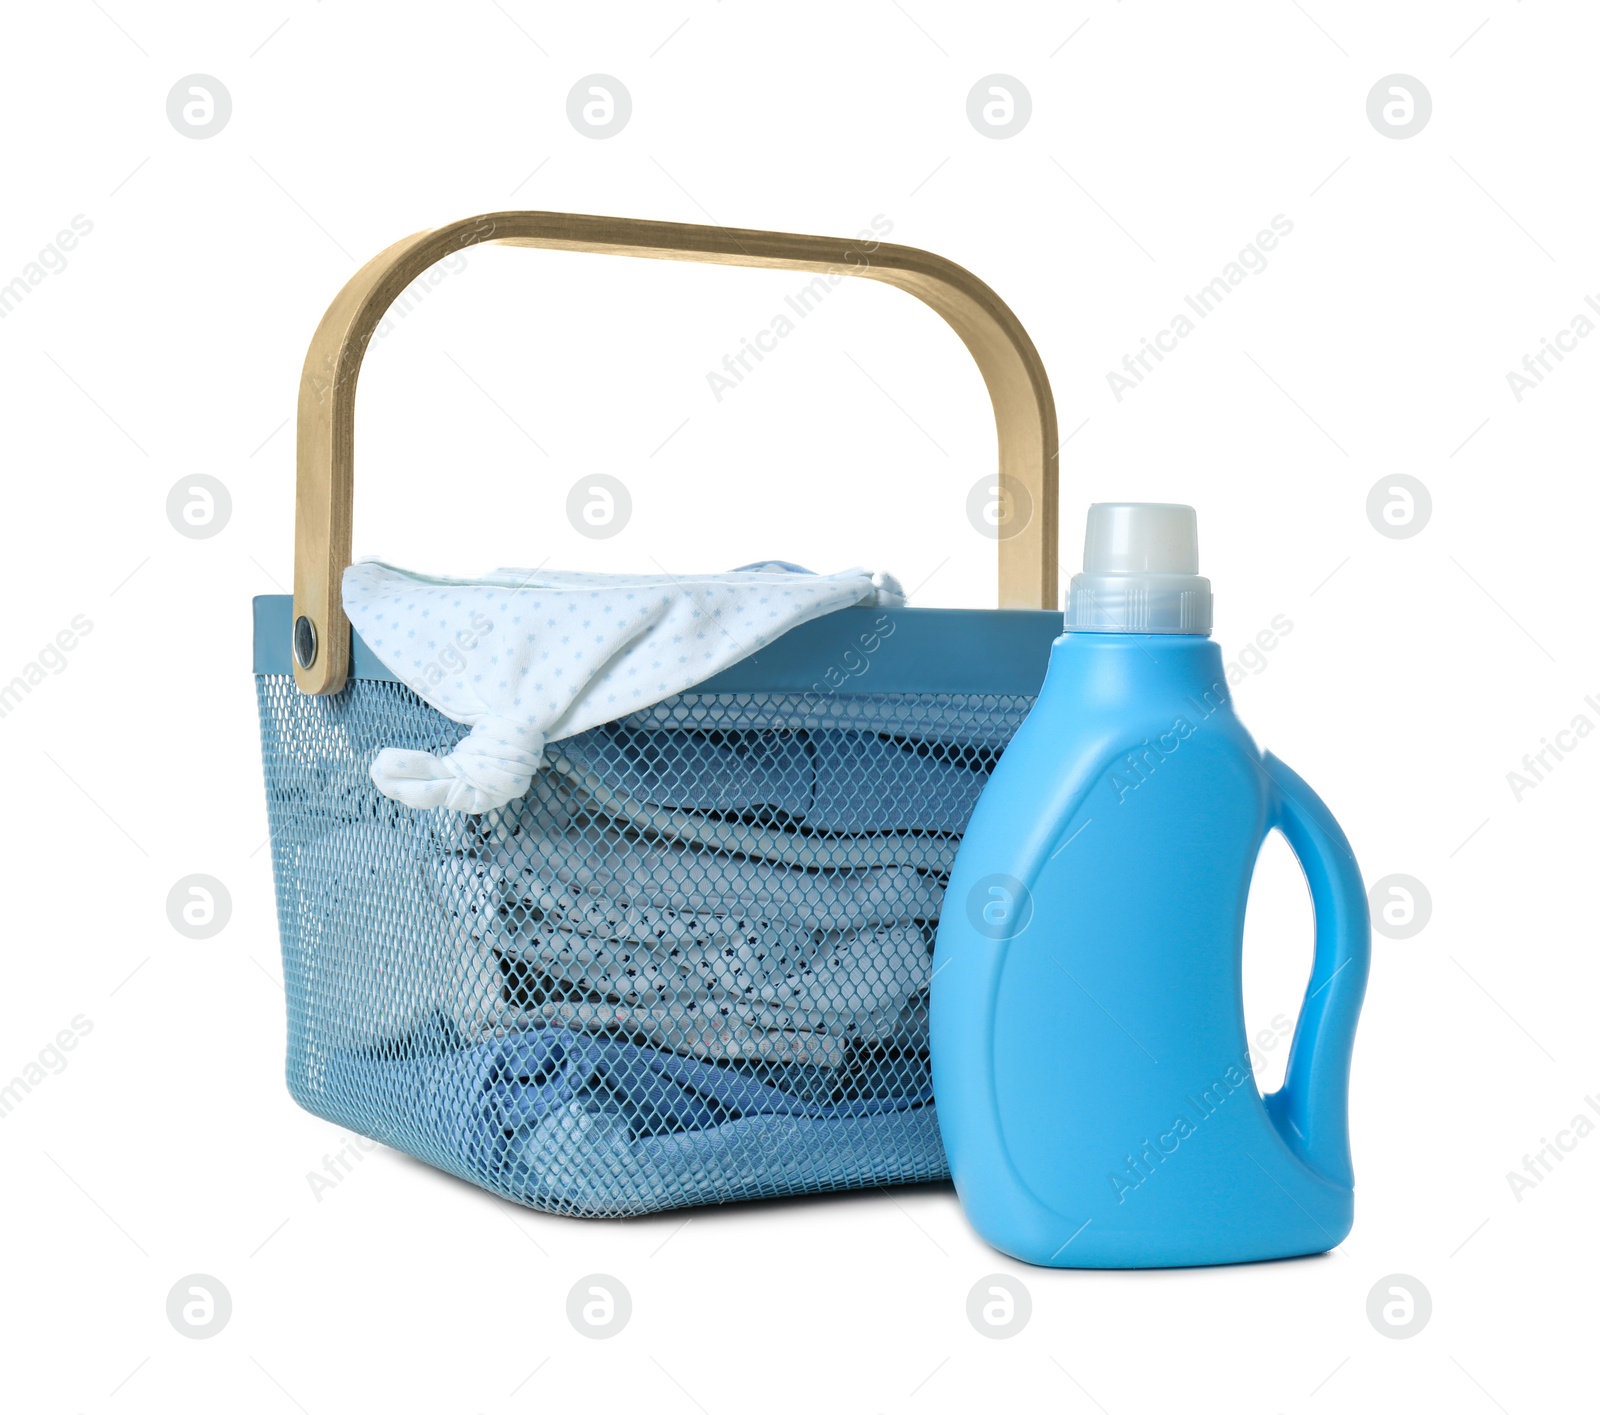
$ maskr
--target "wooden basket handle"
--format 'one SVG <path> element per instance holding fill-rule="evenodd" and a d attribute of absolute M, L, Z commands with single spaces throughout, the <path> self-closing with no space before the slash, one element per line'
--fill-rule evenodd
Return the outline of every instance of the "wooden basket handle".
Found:
<path fill-rule="evenodd" d="M 962 339 L 981 371 L 993 404 L 998 435 L 999 475 L 1021 491 L 1030 513 L 1023 527 L 998 539 L 1000 607 L 1057 608 L 1057 426 L 1053 400 L 1043 363 L 1021 323 L 989 287 L 952 261 L 916 248 L 885 244 L 869 247 L 848 239 L 554 212 L 525 211 L 485 214 L 419 233 L 392 245 L 361 268 L 339 292 L 315 331 L 303 368 L 298 403 L 294 592 L 294 672 L 299 689 L 309 694 L 336 694 L 344 685 L 349 663 L 351 630 L 340 600 L 342 573 L 351 562 L 355 388 L 368 343 L 392 301 L 431 265 L 464 247 L 487 243 L 849 275 L 877 280 L 911 293 L 941 315 Z"/>

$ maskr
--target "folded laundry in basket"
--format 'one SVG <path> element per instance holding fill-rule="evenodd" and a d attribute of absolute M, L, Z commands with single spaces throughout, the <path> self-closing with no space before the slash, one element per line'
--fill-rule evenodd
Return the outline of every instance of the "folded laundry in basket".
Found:
<path fill-rule="evenodd" d="M 392 1060 L 341 1052 L 331 1057 L 327 1084 L 332 1094 L 362 1095 L 381 1085 L 384 1094 L 413 1097 L 415 1108 L 386 1138 L 418 1149 L 492 1188 L 590 1213 L 621 1213 L 779 1192 L 814 1182 L 869 1183 L 938 1176 L 946 1170 L 925 1072 L 836 1084 L 831 1092 L 802 1084 L 784 1088 L 750 1075 L 610 1038 L 579 1034 L 556 1027 L 529 1027 L 454 1053 Z M 809 1073 L 790 1067 L 785 1073 L 804 1083 Z"/>
<path fill-rule="evenodd" d="M 759 812 L 821 832 L 933 831 L 960 832 L 970 814 L 997 753 L 864 731 L 802 731 L 696 732 L 651 730 L 617 722 L 564 743 L 561 755 L 638 802 L 681 810 L 717 812 Z"/>
<path fill-rule="evenodd" d="M 856 603 L 904 604 L 897 582 L 859 570 L 819 576 L 771 563 L 755 569 L 700 576 L 590 574 L 504 569 L 477 580 L 426 577 L 368 559 L 344 570 L 342 606 L 365 642 L 397 678 L 442 714 L 473 729 L 447 756 L 387 747 L 372 763 L 372 779 L 382 793 L 411 806 L 482 813 L 523 795 L 542 762 L 545 745 L 646 707 L 696 685 L 812 618 Z"/>
<path fill-rule="evenodd" d="M 925 1045 L 925 1016 L 919 1003 L 930 978 L 929 929 L 938 916 L 942 892 L 937 884 L 907 865 L 825 871 L 786 867 L 640 837 L 619 828 L 592 825 L 575 835 L 548 828 L 544 815 L 531 813 L 483 855 L 503 901 L 493 944 L 506 974 L 509 1006 L 545 1020 L 594 1029 L 617 1030 L 681 1053 L 711 1058 L 786 1059 L 827 1066 L 842 1066 L 857 1044 L 897 1045 L 916 1050 Z"/>
<path fill-rule="evenodd" d="M 633 1137 L 707 1128 L 750 1115 L 805 1115 L 813 1118 L 842 1117 L 906 1109 L 929 1102 L 932 1090 L 924 1082 L 914 1093 L 823 1101 L 792 1093 L 733 1070 L 611 1038 L 583 1035 L 560 1027 L 520 1029 L 474 1048 L 486 1136 L 496 1144 L 538 1122 L 567 1112 L 575 1101 L 592 1114 L 608 1114 L 623 1121 Z"/>
<path fill-rule="evenodd" d="M 526 881 L 542 880 L 620 895 L 629 901 L 665 909 L 699 909 L 714 900 L 829 930 L 938 918 L 944 892 L 935 878 L 905 864 L 853 865 L 848 854 L 820 848 L 803 864 L 780 863 L 742 853 L 718 851 L 693 842 L 643 835 L 605 817 L 577 822 L 544 806 L 542 799 L 503 813 L 485 839 L 470 847 L 518 888 Z M 742 831 L 735 841 L 758 832 Z"/>
<path fill-rule="evenodd" d="M 670 921 L 703 936 L 678 942 L 555 931 L 507 951 L 512 1003 L 551 1021 L 624 1031 L 675 1051 L 706 1057 L 792 1060 L 837 1067 L 849 1059 L 851 1043 L 899 1041 L 915 1046 L 918 1014 L 910 1005 L 931 979 L 928 946 L 920 928 L 861 932 L 841 941 L 818 945 L 808 936 L 766 927 L 762 920 L 678 916 Z"/>

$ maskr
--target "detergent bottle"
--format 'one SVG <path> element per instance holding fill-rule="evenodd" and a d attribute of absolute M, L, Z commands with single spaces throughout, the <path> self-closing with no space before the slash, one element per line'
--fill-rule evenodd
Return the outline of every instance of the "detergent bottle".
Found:
<path fill-rule="evenodd" d="M 1113 1268 L 1218 1264 L 1323 1252 L 1339 1244 L 1352 1226 L 1353 1180 L 1347 1121 L 1349 1063 L 1371 952 L 1366 892 L 1345 835 L 1310 787 L 1274 756 L 1259 751 L 1235 714 L 1212 624 L 1210 582 L 1199 576 L 1195 511 L 1167 504 L 1097 504 L 1090 508 L 1084 558 L 1037 702 L 984 788 L 953 867 L 938 929 L 931 994 L 932 1071 L 939 1124 L 962 1205 L 972 1225 L 991 1245 L 1025 1262 L 1058 1267 Z M 1260 845 L 1272 829 L 1284 834 L 1308 879 L 1315 911 L 1315 954 L 1281 1089 L 1263 1098 L 1255 1082 L 1242 1004 L 1242 948 L 1247 896 Z"/>

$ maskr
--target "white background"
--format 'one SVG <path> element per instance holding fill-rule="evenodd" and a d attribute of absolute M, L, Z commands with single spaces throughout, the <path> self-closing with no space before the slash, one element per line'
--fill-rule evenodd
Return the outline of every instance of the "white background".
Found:
<path fill-rule="evenodd" d="M 92 1028 L 0 1122 L 6 1229 L 0 1382 L 7 1408 L 30 1411 L 940 1411 L 983 1406 L 1082 1411 L 1550 1410 L 1588 1389 L 1600 1138 L 1587 1138 L 1519 1202 L 1506 1177 L 1600 1092 L 1592 890 L 1594 737 L 1516 800 L 1506 774 L 1579 713 L 1600 725 L 1593 615 L 1595 340 L 1584 341 L 1518 402 L 1505 377 L 1600 292 L 1595 14 L 1578 4 L 1078 4 L 542 5 L 73 2 L 6 9 L 1 283 L 20 277 L 79 213 L 94 229 L 0 321 L 6 465 L 0 681 L 22 673 L 78 614 L 94 626 L 3 720 L 7 909 L 0 1080 L 22 1073 L 77 1016 Z M 307 1180 L 347 1139 L 291 1104 L 282 1084 L 283 1010 L 249 655 L 249 600 L 290 580 L 295 386 L 319 314 L 361 261 L 415 229 L 517 206 L 852 235 L 875 218 L 987 279 L 1028 326 L 1051 372 L 1062 429 L 1062 565 L 1072 572 L 1090 500 L 1167 498 L 1195 504 L 1226 657 L 1283 614 L 1294 626 L 1236 692 L 1245 721 L 1326 795 L 1371 880 L 1402 872 L 1426 884 L 1433 916 L 1410 940 L 1378 938 L 1352 1079 L 1357 1226 L 1334 1255 L 1240 1269 L 1114 1274 L 1026 1270 L 981 1245 L 945 1186 L 604 1223 L 534 1215 L 379 1148 L 318 1201 Z M 705 374 L 778 311 L 798 276 L 483 248 L 373 347 L 362 382 L 356 551 L 454 573 L 512 564 L 700 571 L 765 557 L 893 569 L 925 604 L 991 604 L 993 548 L 965 520 L 966 491 L 993 465 L 993 430 L 980 381 L 959 342 L 912 299 L 867 283 L 847 285 L 720 403 Z M 1259 874 L 1246 947 L 1251 1020 L 1294 1008 L 1309 956 L 1309 908 L 1287 852 L 1270 846 Z M 1221 308 L 1120 402 L 1106 377 L 1280 213 L 1294 229 Z M 566 489 L 596 469 L 623 478 L 635 503 L 626 533 L 595 543 L 565 521 Z M 625 1283 L 635 1311 L 620 1336 L 592 1342 L 567 1322 L 566 1293 L 591 1272 Z M 1017 1337 L 986 1340 L 964 1314 L 973 1283 L 996 1271 L 1023 1279 L 1034 1315 Z M 172 1284 L 200 1272 L 229 1290 L 232 1319 L 212 1340 L 186 1340 L 165 1315 Z M 566 118 L 568 89 L 598 71 L 628 87 L 633 117 L 612 139 L 586 138 Z M 1366 1317 L 1368 1290 L 1398 1272 L 1432 1294 L 1433 1318 L 1412 1340 L 1388 1340 Z M 1398 141 L 1368 122 L 1367 92 L 1389 74 L 1415 75 L 1433 96 L 1428 126 Z M 188 74 L 215 75 L 232 95 L 228 126 L 196 141 L 168 122 L 167 92 Z M 165 514 L 169 489 L 200 472 L 228 487 L 231 519 L 209 540 L 178 535 Z M 1396 472 L 1420 478 L 1433 501 L 1422 533 L 1394 540 L 1368 522 L 1368 490 Z M 233 916 L 206 942 L 168 924 L 167 891 L 192 872 L 224 882 Z M 1032 94 L 1029 124 L 998 140 L 968 122 L 968 90 L 1001 72 Z"/>

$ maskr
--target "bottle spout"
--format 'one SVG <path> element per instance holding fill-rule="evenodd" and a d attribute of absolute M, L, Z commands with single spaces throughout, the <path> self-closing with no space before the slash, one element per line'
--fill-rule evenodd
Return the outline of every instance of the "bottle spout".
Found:
<path fill-rule="evenodd" d="M 1193 507 L 1163 503 L 1097 503 L 1089 507 L 1083 569 L 1071 582 L 1065 624 L 1067 631 L 1208 635 L 1212 625 L 1212 595 L 1209 581 L 1198 574 L 1197 518 Z"/>

